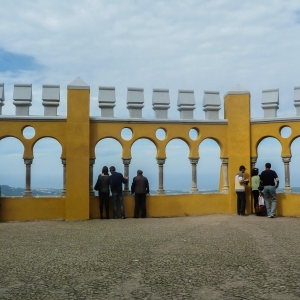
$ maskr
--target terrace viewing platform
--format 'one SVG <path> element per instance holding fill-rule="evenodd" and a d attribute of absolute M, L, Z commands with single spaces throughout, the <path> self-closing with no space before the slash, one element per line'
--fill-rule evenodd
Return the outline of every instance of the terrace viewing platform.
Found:
<path fill-rule="evenodd" d="M 300 135 L 300 87 L 295 87 L 294 96 L 295 116 L 284 118 L 276 116 L 279 105 L 279 89 L 266 90 L 262 91 L 262 108 L 264 112 L 264 118 L 256 119 L 250 117 L 250 92 L 238 85 L 224 95 L 224 118 L 220 118 L 221 100 L 219 93 L 215 91 L 204 91 L 203 102 L 204 120 L 196 119 L 193 112 L 196 106 L 194 92 L 190 90 L 179 90 L 177 104 L 180 117 L 176 119 L 169 119 L 170 98 L 168 89 L 153 89 L 152 102 L 155 118 L 144 120 L 142 112 L 144 105 L 144 90 L 140 88 L 128 88 L 127 99 L 128 118 L 114 118 L 114 109 L 117 104 L 114 87 L 99 87 L 98 92 L 99 116 L 90 116 L 90 87 L 82 79 L 78 78 L 67 86 L 67 116 L 58 116 L 57 111 L 60 101 L 60 85 L 44 85 L 42 94 L 43 116 L 30 116 L 30 108 L 32 100 L 32 86 L 28 84 L 15 84 L 13 98 L 16 111 L 14 116 L 2 115 L 2 107 L 5 101 L 4 84 L 0 84 L 0 140 L 10 137 L 17 139 L 25 149 L 22 155 L 25 164 L 24 177 L 25 190 L 23 197 L 1 197 L 0 221 L 57 219 L 72 220 L 82 220 L 99 218 L 98 199 L 94 192 L 94 166 L 97 159 L 95 151 L 97 144 L 109 138 L 118 142 L 121 148 L 122 170 L 116 170 L 129 175 L 132 156 L 132 148 L 135 142 L 146 138 L 155 146 L 158 187 L 155 194 L 147 197 L 147 217 L 165 217 L 210 214 L 236 214 L 236 194 L 234 188 L 234 177 L 240 165 L 245 165 L 247 169 L 246 175 L 250 177 L 250 171 L 256 164 L 258 157 L 258 146 L 265 139 L 271 137 L 277 140 L 281 146 L 281 157 L 284 168 L 284 176 L 281 180 L 283 192 L 278 194 L 277 215 L 288 216 L 300 216 L 300 195 L 291 191 L 290 165 L 292 161 L 292 144 Z M 34 161 L 34 147 L 42 138 L 52 138 L 61 146 L 62 180 L 62 192 L 60 196 L 52 197 L 33 197 L 31 184 L 32 168 Z M 164 166 L 168 157 L 166 151 L 168 144 L 176 138 L 182 141 L 188 146 L 188 157 L 190 164 L 190 194 L 166 195 L 164 183 L 165 179 Z M 220 150 L 220 171 L 217 179 L 219 183 L 218 193 L 200 193 L 197 183 L 198 170 L 197 165 L 201 157 L 200 144 L 207 139 L 215 140 Z M 126 214 L 130 218 L 133 214 L 134 197 L 130 195 L 129 182 L 124 187 Z M 251 198 L 251 188 L 247 186 L 247 213 L 253 213 L 253 204 Z M 34 135 L 28 138 L 25 134 L 27 128 L 33 129 Z M 291 132 L 287 137 L 282 134 L 285 128 Z M 181 157 L 177 157 L 179 167 Z"/>

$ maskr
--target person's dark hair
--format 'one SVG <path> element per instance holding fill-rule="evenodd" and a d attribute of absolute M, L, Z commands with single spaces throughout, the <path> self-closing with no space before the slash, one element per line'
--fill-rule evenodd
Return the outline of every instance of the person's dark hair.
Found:
<path fill-rule="evenodd" d="M 117 169 L 113 166 L 112 166 L 108 169 L 112 172 L 115 172 L 116 170 Z"/>
<path fill-rule="evenodd" d="M 242 164 L 239 168 L 239 171 L 246 170 L 245 166 L 243 165 Z"/>
<path fill-rule="evenodd" d="M 258 168 L 253 168 L 252 172 L 252 176 L 254 176 L 258 175 L 259 171 Z"/>
<path fill-rule="evenodd" d="M 267 168 L 271 168 L 271 163 L 266 163 L 265 166 Z"/>
<path fill-rule="evenodd" d="M 138 170 L 137 173 L 138 175 L 142 175 L 143 173 L 143 171 L 142 170 Z"/>
<path fill-rule="evenodd" d="M 107 166 L 103 166 L 102 171 L 102 172 L 104 175 L 108 175 L 108 167 Z"/>

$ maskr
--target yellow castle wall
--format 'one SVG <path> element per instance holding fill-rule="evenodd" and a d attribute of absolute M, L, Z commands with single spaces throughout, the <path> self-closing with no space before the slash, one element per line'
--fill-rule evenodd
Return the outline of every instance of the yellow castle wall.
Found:
<path fill-rule="evenodd" d="M 247 169 L 245 176 L 250 179 L 251 157 L 257 156 L 257 146 L 262 139 L 272 136 L 278 139 L 282 146 L 282 156 L 290 155 L 290 146 L 293 140 L 300 135 L 300 129 L 299 122 L 294 120 L 281 122 L 277 121 L 251 124 L 250 115 L 250 93 L 228 93 L 224 100 L 224 122 L 217 123 L 211 122 L 178 122 L 174 121 L 162 122 L 158 120 L 154 122 L 136 121 L 91 121 L 89 114 L 90 96 L 89 89 L 76 89 L 68 88 L 67 120 L 56 120 L 10 119 L 0 118 L 0 139 L 7 137 L 14 137 L 20 140 L 24 146 L 23 158 L 34 158 L 33 151 L 33 146 L 40 138 L 51 137 L 57 140 L 62 146 L 61 158 L 66 158 L 66 197 L 4 197 L 0 198 L 1 207 L 0 212 L 0 220 L 6 221 L 17 220 L 57 219 L 74 220 L 82 220 L 99 217 L 99 201 L 97 196 L 90 196 L 90 167 L 89 163 L 91 158 L 95 158 L 95 147 L 100 140 L 106 138 L 113 138 L 119 141 L 123 148 L 122 158 L 131 158 L 131 146 L 137 139 L 146 138 L 152 141 L 157 149 L 157 158 L 166 158 L 166 145 L 173 139 L 178 138 L 184 140 L 190 149 L 189 158 L 199 158 L 199 145 L 206 138 L 214 139 L 220 147 L 220 157 L 228 157 L 228 174 L 229 194 L 218 193 L 214 194 L 153 195 L 147 197 L 147 216 L 152 217 L 164 217 L 209 214 L 236 214 L 236 194 L 234 188 L 234 177 L 240 165 L 245 165 Z M 296 194 L 278 194 L 278 202 L 277 214 L 285 216 L 300 216 L 300 196 Z M 133 196 L 125 196 L 125 210 L 128 217 L 133 216 L 134 200 Z M 36 133 L 32 139 L 25 139 L 21 133 L 26 126 L 33 126 Z M 121 130 L 126 127 L 133 131 L 133 137 L 128 141 L 121 139 Z M 292 134 L 288 139 L 281 138 L 280 131 L 283 126 L 288 126 L 292 128 Z M 251 187 L 247 187 L 247 213 L 252 213 Z M 158 128 L 166 129 L 166 138 L 162 141 L 157 139 L 155 133 Z M 199 134 L 197 140 L 190 140 L 189 135 L 190 129 L 196 129 Z M 224 182 L 222 167 L 220 173 L 220 193 Z M 281 178 L 281 187 L 284 183 L 284 178 Z"/>

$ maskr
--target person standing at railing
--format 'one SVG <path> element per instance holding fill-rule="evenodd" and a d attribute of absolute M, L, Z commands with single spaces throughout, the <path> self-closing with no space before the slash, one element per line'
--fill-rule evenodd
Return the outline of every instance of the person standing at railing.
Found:
<path fill-rule="evenodd" d="M 98 191 L 99 197 L 100 218 L 101 219 L 103 219 L 103 207 L 105 204 L 106 218 L 107 219 L 109 219 L 109 192 L 110 178 L 108 172 L 108 168 L 109 167 L 105 166 L 102 169 L 102 174 L 99 175 L 95 186 L 94 189 Z"/>
<path fill-rule="evenodd" d="M 146 216 L 146 194 L 149 194 L 149 184 L 148 180 L 144 175 L 143 177 L 143 173 L 142 169 L 137 171 L 137 176 L 134 177 L 133 180 L 131 187 L 131 194 L 135 194 L 135 201 L 134 218 L 139 218 L 140 209 L 141 211 L 141 218 L 145 218 Z"/>
<path fill-rule="evenodd" d="M 273 170 L 271 170 L 271 163 L 266 163 L 265 166 L 265 170 L 261 173 L 260 178 L 261 183 L 264 187 L 263 193 L 266 207 L 268 216 L 270 218 L 274 218 L 275 214 L 277 201 L 276 194 L 276 188 L 278 188 L 279 184 L 279 179 L 277 173 Z M 272 204 L 269 202 L 272 201 Z"/>
<path fill-rule="evenodd" d="M 244 179 L 244 173 L 246 169 L 245 166 L 241 165 L 239 168 L 239 172 L 236 174 L 235 179 L 235 189 L 237 196 L 237 211 L 238 215 L 245 216 L 247 216 L 247 214 L 245 214 L 246 202 L 246 195 L 245 188 L 248 183 L 249 183 L 249 179 Z"/>
<path fill-rule="evenodd" d="M 259 192 L 258 188 L 260 184 L 260 179 L 259 172 L 258 168 L 253 168 L 252 172 L 251 183 L 252 192 L 254 201 L 254 207 L 256 214 L 256 206 L 258 203 Z"/>
<path fill-rule="evenodd" d="M 126 219 L 125 215 L 125 211 L 124 207 L 123 198 L 122 184 L 124 184 L 128 182 L 128 176 L 122 177 L 124 176 L 120 173 L 116 172 L 116 168 L 113 166 L 111 166 L 110 169 L 111 174 L 110 179 L 110 184 L 112 195 L 113 202 L 114 218 L 116 219 L 118 218 L 117 211 L 117 201 L 119 201 L 120 205 L 121 215 L 122 219 Z"/>

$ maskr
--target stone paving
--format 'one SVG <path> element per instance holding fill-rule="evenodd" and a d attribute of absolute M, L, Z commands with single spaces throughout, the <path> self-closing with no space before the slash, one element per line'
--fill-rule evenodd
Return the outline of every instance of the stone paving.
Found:
<path fill-rule="evenodd" d="M 192 217 L 74 221 L 45 221 L 0 223 L 0 299 L 170 299 L 272 299 L 285 300 L 300 299 L 300 218 L 279 217 L 274 219 L 252 215 L 247 217 L 231 215 L 209 215 Z"/>

